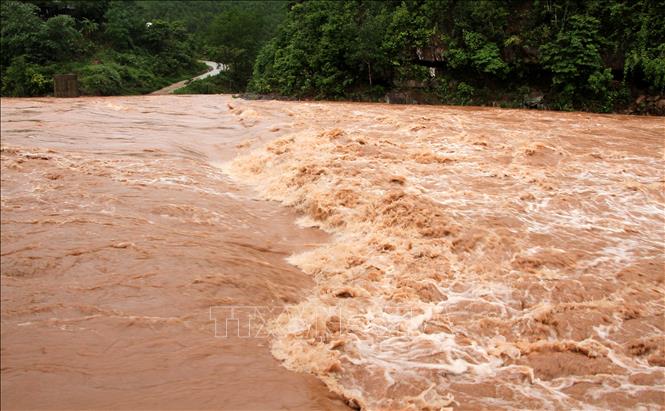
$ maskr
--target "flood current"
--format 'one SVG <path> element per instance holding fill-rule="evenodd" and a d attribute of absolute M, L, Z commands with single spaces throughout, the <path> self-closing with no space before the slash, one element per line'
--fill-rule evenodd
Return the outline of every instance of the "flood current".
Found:
<path fill-rule="evenodd" d="M 2 100 L 2 409 L 348 409 L 353 406 L 373 410 L 432 409 L 658 409 L 665 401 L 665 122 L 662 118 L 514 110 L 348 103 L 247 101 L 224 96 L 144 96 L 103 98 Z"/>

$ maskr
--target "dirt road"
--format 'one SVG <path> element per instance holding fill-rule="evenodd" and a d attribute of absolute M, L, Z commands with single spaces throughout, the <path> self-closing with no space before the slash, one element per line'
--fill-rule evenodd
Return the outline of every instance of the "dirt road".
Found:
<path fill-rule="evenodd" d="M 209 67 L 209 71 L 191 79 L 181 81 L 170 85 L 158 90 L 151 93 L 153 95 L 161 95 L 172 94 L 176 90 L 185 86 L 191 81 L 204 79 L 218 74 L 223 71 L 226 70 L 226 66 L 221 63 L 214 62 L 210 61 L 201 61 Z"/>

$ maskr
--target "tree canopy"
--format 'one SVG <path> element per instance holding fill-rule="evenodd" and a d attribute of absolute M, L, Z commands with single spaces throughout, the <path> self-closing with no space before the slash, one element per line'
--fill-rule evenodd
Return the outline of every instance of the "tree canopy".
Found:
<path fill-rule="evenodd" d="M 365 96 L 380 95 L 410 82 L 421 86 L 420 91 L 434 95 L 446 102 L 484 101 L 500 95 L 541 93 L 548 99 L 552 108 L 568 109 L 579 108 L 606 111 L 623 102 L 636 92 L 662 94 L 665 88 L 665 1 L 660 0 L 518 1 L 407 0 L 391 1 L 352 0 L 340 2 L 314 0 L 294 3 L 277 34 L 260 52 L 255 64 L 251 87 L 255 92 L 326 98 L 347 98 L 362 90 Z"/>
<path fill-rule="evenodd" d="M 182 92 L 246 92 L 301 98 L 408 101 L 463 104 L 537 105 L 555 109 L 618 110 L 631 104 L 638 95 L 665 95 L 665 0 L 590 0 L 583 2 L 568 0 L 416 0 L 167 1 L 113 1 L 36 0 L 1 2 L 2 34 L 2 95 L 43 95 L 51 90 L 50 79 L 54 73 L 73 71 L 79 73 L 83 92 L 90 94 L 145 93 L 203 70 L 196 58 L 205 58 L 224 63 L 230 69 L 218 76 L 194 83 Z"/>
<path fill-rule="evenodd" d="M 196 60 L 196 52 L 189 32 L 178 21 L 169 21 L 149 18 L 136 1 L 41 1 L 4 1 L 0 6 L 0 16 L 2 24 L 2 58 L 0 67 L 2 78 L 2 95 L 17 96 L 43 95 L 52 91 L 51 79 L 54 74 L 66 72 L 78 72 L 82 93 L 103 95 L 143 93 L 157 89 L 175 81 L 192 76 L 204 68 Z"/>

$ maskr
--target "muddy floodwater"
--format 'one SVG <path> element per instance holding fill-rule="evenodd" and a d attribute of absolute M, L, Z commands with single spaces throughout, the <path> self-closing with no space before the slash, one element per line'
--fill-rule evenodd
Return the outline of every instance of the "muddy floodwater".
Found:
<path fill-rule="evenodd" d="M 246 101 L 224 96 L 145 96 L 67 99 L 2 99 L 1 310 L 2 409 L 272 409 L 333 410 L 355 407 L 372 410 L 471 409 L 662 409 L 665 399 L 665 118 L 494 109 L 345 103 Z"/>

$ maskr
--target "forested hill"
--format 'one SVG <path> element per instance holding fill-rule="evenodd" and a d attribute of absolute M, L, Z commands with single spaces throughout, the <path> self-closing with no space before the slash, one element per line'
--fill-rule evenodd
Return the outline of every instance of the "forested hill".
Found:
<path fill-rule="evenodd" d="M 576 0 L 486 1 L 446 0 L 250 1 L 59 1 L 2 2 L 2 95 L 41 95 L 49 92 L 52 74 L 70 70 L 79 73 L 82 89 L 87 94 L 144 93 L 193 74 L 201 68 L 195 58 L 205 58 L 226 63 L 231 69 L 221 75 L 193 83 L 180 92 L 244 92 L 258 96 L 459 104 L 477 104 L 569 110 L 618 111 L 665 114 L 665 0 Z"/>
<path fill-rule="evenodd" d="M 205 71 L 206 66 L 196 60 L 202 58 L 235 62 L 233 80 L 226 86 L 243 90 L 251 74 L 254 59 L 260 48 L 272 35 L 286 13 L 286 3 L 277 1 L 181 1 L 37 0 L 20 2 L 3 0 L 0 5 L 2 57 L 0 66 L 3 96 L 37 96 L 53 93 L 53 74 L 73 72 L 78 73 L 81 92 L 88 95 L 141 94 L 150 92 Z M 225 33 L 230 29 L 242 31 L 244 35 L 228 44 L 229 38 Z"/>
<path fill-rule="evenodd" d="M 665 115 L 665 99 L 658 101 L 655 97 L 665 94 L 665 0 L 589 0 L 507 1 L 423 0 L 419 1 L 349 1 L 341 2 L 309 1 L 293 4 L 287 18 L 274 39 L 262 49 L 256 62 L 251 87 L 255 92 L 327 98 L 391 97 L 395 100 L 439 101 L 462 104 L 485 104 L 546 106 L 555 109 L 586 109 L 596 111 L 611 111 L 629 106 L 643 93 L 642 108 L 653 110 L 660 104 L 660 113 Z"/>

